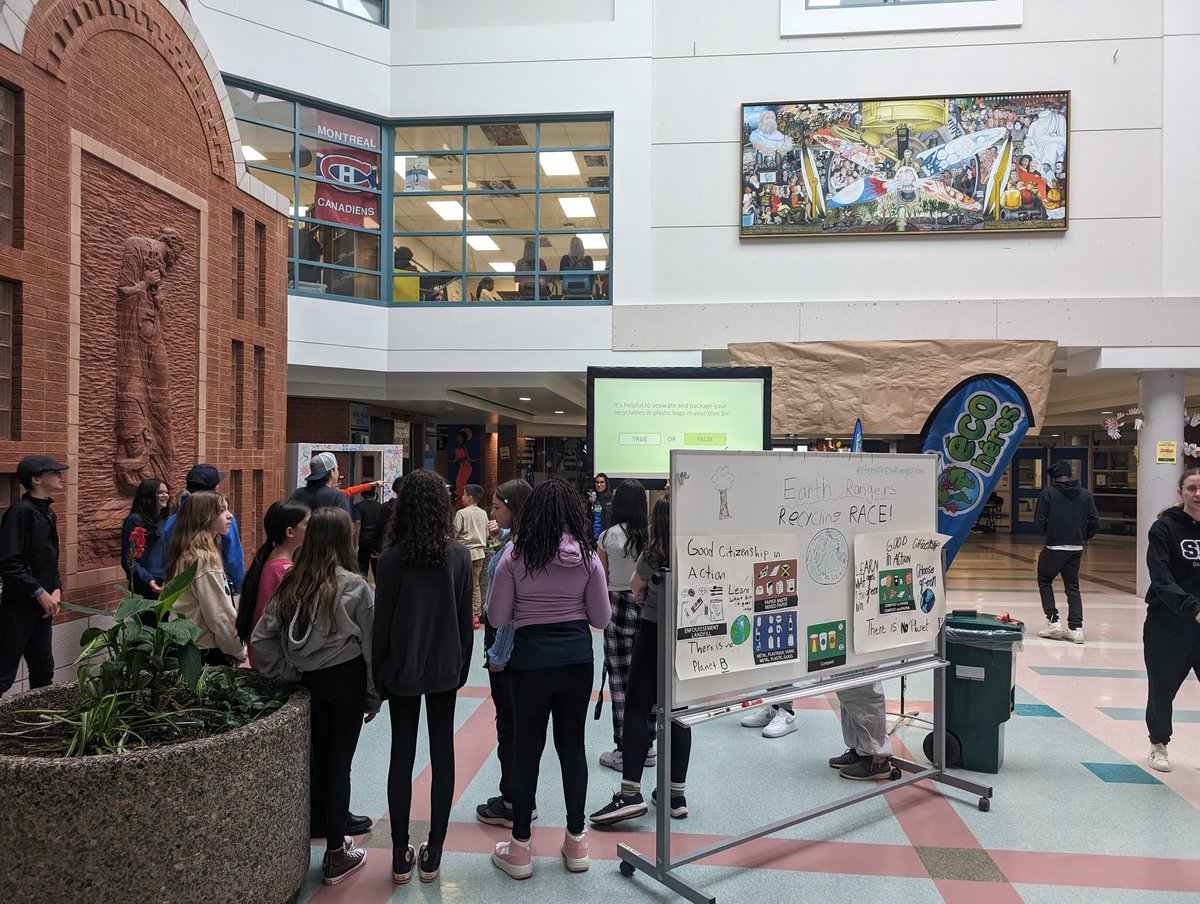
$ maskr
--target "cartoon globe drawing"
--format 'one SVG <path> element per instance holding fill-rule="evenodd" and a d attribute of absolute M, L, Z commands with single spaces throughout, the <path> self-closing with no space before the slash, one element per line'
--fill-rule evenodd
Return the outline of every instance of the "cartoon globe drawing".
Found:
<path fill-rule="evenodd" d="M 945 469 L 939 479 L 937 487 L 938 507 L 951 515 L 970 510 L 978 500 L 981 492 L 981 485 L 978 477 L 973 471 L 961 467 L 953 466 Z"/>

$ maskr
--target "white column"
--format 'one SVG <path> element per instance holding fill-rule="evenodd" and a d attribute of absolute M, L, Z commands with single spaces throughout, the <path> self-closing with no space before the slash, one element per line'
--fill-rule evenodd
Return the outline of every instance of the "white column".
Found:
<path fill-rule="evenodd" d="M 1143 425 L 1138 434 L 1137 500 L 1137 594 L 1144 595 L 1150 584 L 1145 562 L 1149 529 L 1160 511 L 1178 501 L 1178 479 L 1183 467 L 1184 411 L 1184 371 L 1151 371 L 1138 374 L 1139 404 L 1143 412 Z M 1159 441 L 1175 441 L 1178 455 L 1177 462 L 1170 464 L 1156 462 L 1156 448 Z"/>

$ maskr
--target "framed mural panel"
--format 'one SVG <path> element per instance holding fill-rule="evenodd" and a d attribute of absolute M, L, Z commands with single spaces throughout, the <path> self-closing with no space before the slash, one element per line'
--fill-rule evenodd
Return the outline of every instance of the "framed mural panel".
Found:
<path fill-rule="evenodd" d="M 1030 93 L 742 104 L 741 116 L 742 170 L 741 237 L 1065 231 L 1068 227 L 1068 147 L 1070 94 L 1066 91 Z"/>

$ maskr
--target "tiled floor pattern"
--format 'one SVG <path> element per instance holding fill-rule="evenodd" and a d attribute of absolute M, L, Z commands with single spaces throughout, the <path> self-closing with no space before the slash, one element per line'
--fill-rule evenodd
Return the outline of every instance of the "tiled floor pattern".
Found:
<path fill-rule="evenodd" d="M 1017 667 L 1017 709 L 1006 730 L 1005 764 L 998 776 L 963 774 L 995 788 L 991 812 L 980 812 L 972 795 L 927 783 L 907 787 L 735 848 L 680 870 L 685 878 L 708 889 L 720 901 L 928 902 L 1064 904 L 1179 904 L 1200 900 L 1200 683 L 1190 681 L 1179 694 L 1171 774 L 1151 773 L 1145 766 L 1145 677 L 1139 638 L 1145 605 L 1132 595 L 1133 541 L 1101 538 L 1084 555 L 1085 645 L 1036 638 L 1042 619 L 1034 578 L 1037 542 L 1000 535 L 973 536 L 949 573 L 952 603 L 1011 613 L 1030 626 Z M 382 819 L 364 842 L 372 850 L 365 870 L 337 887 L 319 885 L 320 846 L 313 846 L 313 868 L 300 900 L 318 902 L 444 901 L 471 902 L 672 901 L 676 897 L 644 876 L 621 877 L 614 849 L 622 841 L 644 852 L 654 852 L 653 815 L 590 836 L 592 869 L 584 875 L 567 874 L 558 855 L 565 820 L 557 763 L 549 749 L 544 759 L 534 834 L 535 876 L 527 882 L 511 881 L 489 863 L 488 852 L 507 832 L 475 822 L 474 805 L 496 792 L 493 713 L 482 670 L 473 670 L 457 710 L 456 795 L 440 882 L 393 887 L 390 877 L 391 820 L 387 818 L 386 785 L 389 730 L 386 713 L 365 729 L 355 764 L 353 810 Z M 820 698 L 797 701 L 797 733 L 771 741 L 725 717 L 696 728 L 688 794 L 691 816 L 672 825 L 674 852 L 689 851 L 860 790 L 826 767 L 823 759 L 842 750 L 834 700 Z M 619 777 L 595 762 L 612 741 L 607 707 L 600 721 L 588 720 L 589 808 L 599 807 L 615 789 Z M 429 779 L 427 753 L 419 749 L 410 835 L 416 845 L 427 831 Z M 896 734 L 898 753 L 919 763 L 927 725 L 908 722 Z M 927 674 L 908 682 L 905 709 L 929 716 L 933 681 Z M 647 771 L 644 788 L 654 787 L 654 775 Z"/>

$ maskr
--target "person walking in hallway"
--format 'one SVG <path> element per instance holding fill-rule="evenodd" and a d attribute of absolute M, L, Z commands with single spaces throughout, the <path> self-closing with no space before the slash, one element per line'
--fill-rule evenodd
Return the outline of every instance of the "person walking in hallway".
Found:
<path fill-rule="evenodd" d="M 1069 462 L 1060 461 L 1051 466 L 1048 473 L 1053 483 L 1042 490 L 1035 507 L 1035 521 L 1045 533 L 1045 544 L 1039 555 L 1037 567 L 1037 580 L 1042 606 L 1047 618 L 1047 625 L 1038 632 L 1039 637 L 1068 640 L 1080 644 L 1084 643 L 1082 603 L 1079 585 L 1079 571 L 1085 542 L 1095 535 L 1099 526 L 1099 517 L 1093 497 L 1072 475 Z M 1067 624 L 1064 629 L 1055 603 L 1053 579 L 1062 575 L 1068 606 Z"/>

